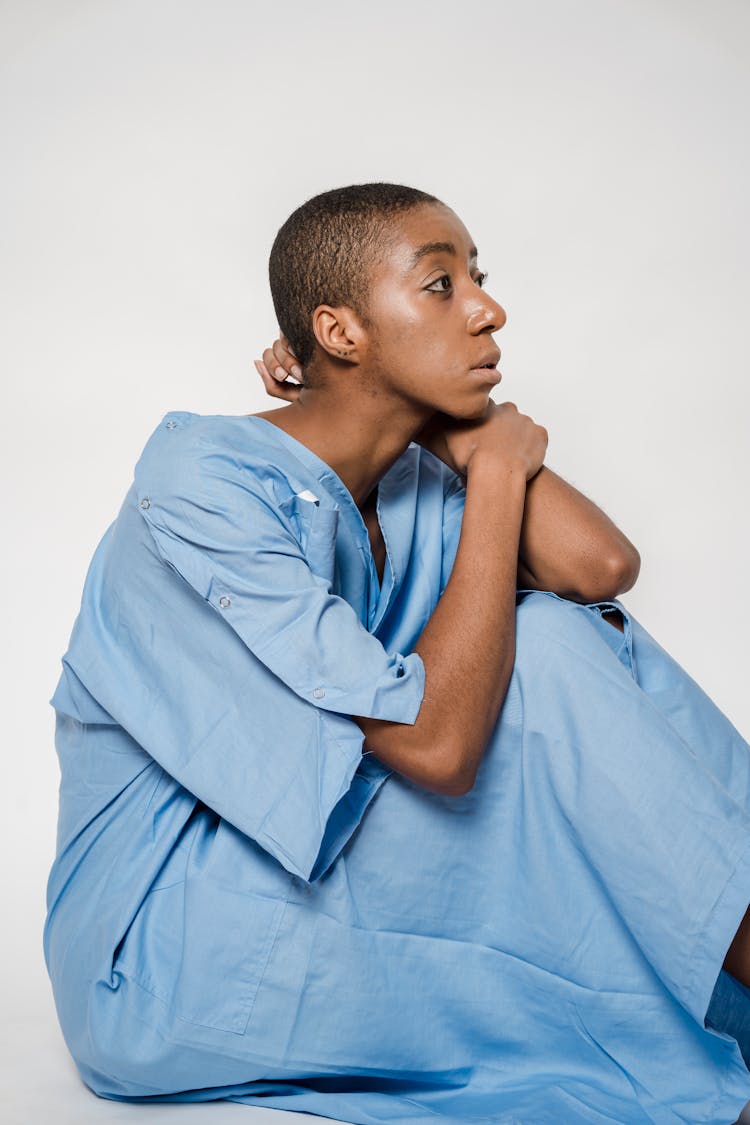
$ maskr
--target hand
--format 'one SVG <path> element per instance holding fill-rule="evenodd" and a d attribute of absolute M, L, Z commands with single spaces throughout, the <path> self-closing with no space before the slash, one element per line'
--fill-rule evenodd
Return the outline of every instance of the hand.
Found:
<path fill-rule="evenodd" d="M 498 404 L 490 400 L 481 418 L 466 420 L 457 419 L 439 412 L 433 415 L 413 439 L 433 453 L 466 481 L 472 461 L 477 458 L 481 460 L 489 458 L 519 464 L 525 473 L 527 482 L 535 475 L 543 463 L 548 443 L 548 432 L 544 427 L 533 422 L 530 416 L 520 413 L 514 403 L 506 402 Z"/>
<path fill-rule="evenodd" d="M 302 370 L 285 336 L 281 333 L 279 337 L 270 348 L 264 350 L 262 360 L 255 360 L 254 364 L 263 382 L 269 396 L 292 402 L 298 398 L 303 384 L 292 380 L 302 380 Z"/>

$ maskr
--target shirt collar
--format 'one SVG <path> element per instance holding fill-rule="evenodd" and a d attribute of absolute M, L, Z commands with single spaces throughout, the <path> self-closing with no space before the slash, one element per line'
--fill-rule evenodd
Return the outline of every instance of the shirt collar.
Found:
<path fill-rule="evenodd" d="M 349 490 L 332 467 L 304 444 L 273 423 L 254 415 L 247 415 L 248 419 L 263 430 L 267 438 L 273 438 L 311 474 L 330 500 L 343 512 L 361 548 L 363 557 L 370 569 L 370 591 L 368 613 L 369 630 L 375 632 L 402 585 L 410 556 L 417 505 L 419 446 L 412 442 L 380 479 L 378 486 L 377 511 L 386 549 L 386 562 L 382 586 L 379 586 L 369 541 L 369 534 L 362 515 Z"/>

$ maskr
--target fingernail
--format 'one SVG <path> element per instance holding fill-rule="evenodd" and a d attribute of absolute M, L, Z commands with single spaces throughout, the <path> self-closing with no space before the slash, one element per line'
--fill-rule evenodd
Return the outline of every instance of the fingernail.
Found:
<path fill-rule="evenodd" d="M 291 373 L 298 379 L 302 379 L 302 369 L 298 364 L 294 364 L 291 369 Z"/>
<path fill-rule="evenodd" d="M 275 370 L 275 377 L 280 381 L 284 381 L 286 378 L 286 372 L 283 367 L 279 366 Z"/>

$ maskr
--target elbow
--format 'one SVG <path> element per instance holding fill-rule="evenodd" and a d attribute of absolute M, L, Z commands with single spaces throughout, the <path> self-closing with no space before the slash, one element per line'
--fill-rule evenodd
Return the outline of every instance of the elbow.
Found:
<path fill-rule="evenodd" d="M 473 787 L 476 779 L 475 775 L 473 775 L 470 780 L 462 779 L 456 782 L 453 788 L 448 795 L 451 796 L 458 797 L 463 796 L 469 793 Z"/>
<path fill-rule="evenodd" d="M 466 795 L 472 788 L 475 780 L 467 781 L 462 777 L 460 778 L 452 778 L 448 780 L 443 779 L 431 787 L 433 792 L 443 796 L 458 797 Z"/>
<path fill-rule="evenodd" d="M 640 554 L 633 548 L 627 552 L 611 556 L 585 591 L 578 594 L 587 602 L 610 601 L 632 588 L 637 580 L 640 569 Z"/>
<path fill-rule="evenodd" d="M 466 795 L 473 787 L 476 776 L 476 770 L 468 768 L 465 764 L 456 765 L 461 760 L 457 754 L 444 758 L 451 763 L 440 770 L 438 776 L 433 776 L 431 787 L 433 791 L 441 795 L 456 797 Z"/>
<path fill-rule="evenodd" d="M 629 551 L 612 559 L 610 563 L 610 570 L 613 593 L 612 598 L 631 589 L 635 584 L 640 573 L 641 558 L 636 548 L 632 547 Z"/>

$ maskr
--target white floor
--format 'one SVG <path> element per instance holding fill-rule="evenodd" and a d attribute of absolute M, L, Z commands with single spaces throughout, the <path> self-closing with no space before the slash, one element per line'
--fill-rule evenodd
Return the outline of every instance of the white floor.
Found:
<path fill-rule="evenodd" d="M 189 1104 L 136 1105 L 99 1099 L 83 1085 L 67 1052 L 58 1027 L 51 996 L 46 995 L 44 978 L 33 982 L 31 993 L 26 992 L 23 1005 L 14 1002 L 10 1011 L 6 1010 L 0 1090 L 0 1121 L 5 1125 L 35 1125 L 39 1122 L 51 1122 L 55 1125 L 113 1125 L 118 1122 L 133 1125 L 264 1125 L 305 1125 L 316 1122 L 335 1125 L 334 1119 L 270 1109 L 264 1109 L 228 1102 Z M 750 1106 L 748 1102 L 737 1125 L 750 1125 Z"/>
<path fill-rule="evenodd" d="M 2 999 L 5 1009 L 0 1077 L 0 1122 L 4 1125 L 104 1125 L 260 1125 L 305 1125 L 317 1122 L 336 1125 L 334 1119 L 251 1106 L 224 1101 L 210 1103 L 141 1105 L 116 1102 L 98 1098 L 83 1084 L 67 1051 L 58 1026 L 51 996 L 45 995 L 44 979 L 33 981 L 31 991 L 26 991 L 22 1004 L 14 997 Z"/>
<path fill-rule="evenodd" d="M 20 851 L 0 850 L 0 865 L 7 864 L 9 907 L 3 916 L 15 919 L 15 925 L 0 926 L 0 990 L 3 1018 L 0 1022 L 0 1125 L 121 1125 L 309 1125 L 348 1125 L 331 1118 L 321 1118 L 316 1115 L 262 1108 L 224 1101 L 198 1104 L 166 1103 L 143 1105 L 115 1102 L 98 1098 L 82 1083 L 61 1036 L 41 948 L 44 905 L 39 891 L 49 858 L 49 839 L 40 850 L 22 849 L 24 865 L 8 861 Z M 737 1123 L 711 1122 L 705 1125 L 750 1125 L 750 1102 Z"/>

